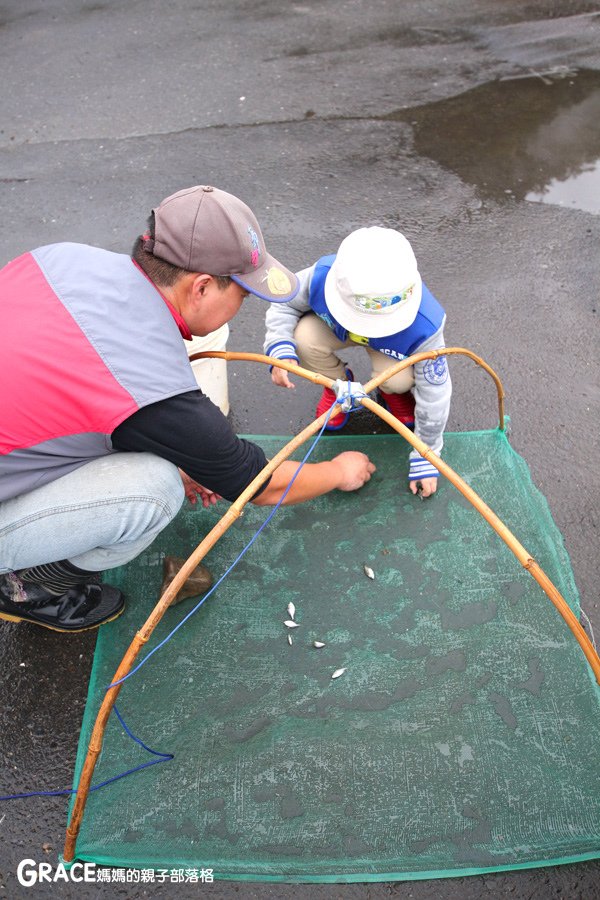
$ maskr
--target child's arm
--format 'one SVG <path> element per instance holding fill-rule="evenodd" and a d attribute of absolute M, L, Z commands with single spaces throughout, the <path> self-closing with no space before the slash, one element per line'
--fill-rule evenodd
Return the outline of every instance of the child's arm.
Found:
<path fill-rule="evenodd" d="M 443 446 L 443 433 L 448 419 L 452 389 L 451 380 L 446 357 L 440 357 L 434 360 L 426 360 L 414 366 L 415 385 L 413 389 L 415 398 L 415 434 L 439 456 Z M 420 483 L 423 497 L 435 492 L 437 485 L 438 470 L 420 456 L 417 450 L 412 450 L 410 454 L 410 468 L 409 477 L 411 489 L 415 494 Z M 445 345 L 443 331 L 445 320 L 438 331 L 413 351 L 414 353 L 435 349 L 443 349 Z"/>
<path fill-rule="evenodd" d="M 295 329 L 300 318 L 303 314 L 310 310 L 309 297 L 310 283 L 314 269 L 314 265 L 297 273 L 300 284 L 299 292 L 293 300 L 287 303 L 270 303 L 265 317 L 266 331 L 264 346 L 264 354 L 280 359 L 288 359 L 298 362 L 298 358 L 294 336 Z M 282 369 L 272 368 L 272 379 L 275 384 L 285 387 L 294 387 L 293 383 L 289 380 L 288 373 Z"/>

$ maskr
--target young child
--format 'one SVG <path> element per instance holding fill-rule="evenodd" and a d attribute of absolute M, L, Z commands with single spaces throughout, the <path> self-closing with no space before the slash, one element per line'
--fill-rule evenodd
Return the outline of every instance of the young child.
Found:
<path fill-rule="evenodd" d="M 362 344 L 370 359 L 373 376 L 383 372 L 395 362 L 420 351 L 444 348 L 445 311 L 422 282 L 411 245 L 403 235 L 392 229 L 375 226 L 354 231 L 342 241 L 337 254 L 322 257 L 314 265 L 297 273 L 301 288 L 296 297 L 286 304 L 271 304 L 266 315 L 265 353 L 276 358 L 297 361 L 304 367 L 334 379 L 352 379 L 352 374 L 337 354 L 345 348 Z M 381 385 L 378 400 L 439 455 L 443 445 L 443 433 L 449 413 L 451 383 L 446 357 L 425 360 L 391 377 Z M 414 450 L 410 454 L 409 480 L 411 492 L 416 493 L 420 485 L 423 498 L 435 493 L 439 472 Z M 335 393 L 326 387 L 316 408 L 317 416 L 326 411 L 335 400 Z M 272 368 L 272 379 L 275 384 L 289 389 L 294 387 L 285 370 Z M 341 412 L 328 421 L 328 430 L 341 430 L 345 425 L 350 414 Z"/>

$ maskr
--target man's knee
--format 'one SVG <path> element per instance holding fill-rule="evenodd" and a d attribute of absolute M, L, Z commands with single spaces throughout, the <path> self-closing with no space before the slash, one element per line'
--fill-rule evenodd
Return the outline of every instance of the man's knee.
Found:
<path fill-rule="evenodd" d="M 118 452 L 95 460 L 54 481 L 27 494 L 4 503 L 4 520 L 0 515 L 3 549 L 0 572 L 67 559 L 82 569 L 98 571 L 125 563 L 140 552 L 175 518 L 185 499 L 183 484 L 176 465 L 152 454 Z"/>
<path fill-rule="evenodd" d="M 170 522 L 176 516 L 184 501 L 185 495 L 182 479 L 176 466 L 170 462 L 152 454 L 140 454 L 144 462 L 136 468 L 136 489 L 149 499 L 153 499 Z"/>
<path fill-rule="evenodd" d="M 185 495 L 182 481 L 176 465 L 151 454 L 135 454 L 131 453 L 119 460 L 119 483 L 112 487 L 117 493 L 105 504 L 101 502 L 91 545 L 74 548 L 67 558 L 78 567 L 92 571 L 101 571 L 125 564 L 145 550 L 176 516 L 183 502 Z"/>

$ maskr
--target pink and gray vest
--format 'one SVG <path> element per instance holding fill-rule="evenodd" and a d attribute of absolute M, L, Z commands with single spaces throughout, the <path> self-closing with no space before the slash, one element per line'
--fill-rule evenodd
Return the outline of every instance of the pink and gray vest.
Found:
<path fill-rule="evenodd" d="M 97 457 L 112 452 L 110 434 L 123 421 L 144 406 L 197 388 L 181 335 L 189 336 L 184 322 L 128 256 L 80 244 L 63 243 L 46 246 L 20 256 L 0 271 L 0 502 L 58 478 Z"/>

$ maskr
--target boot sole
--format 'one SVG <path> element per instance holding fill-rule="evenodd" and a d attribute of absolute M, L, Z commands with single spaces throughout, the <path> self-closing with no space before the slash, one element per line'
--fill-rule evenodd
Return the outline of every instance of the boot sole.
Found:
<path fill-rule="evenodd" d="M 341 430 L 345 427 L 348 422 L 349 418 L 349 414 L 347 414 L 343 422 L 339 424 L 335 425 L 327 424 L 324 430 L 327 431 L 337 431 Z"/>
<path fill-rule="evenodd" d="M 86 631 L 93 630 L 100 627 L 105 624 L 114 620 L 120 616 L 124 611 L 124 606 L 111 616 L 98 623 L 74 629 L 62 628 L 24 617 L 15 616 L 0 610 L 0 619 L 17 623 L 22 622 L 39 626 L 56 632 L 65 633 L 80 633 Z"/>

